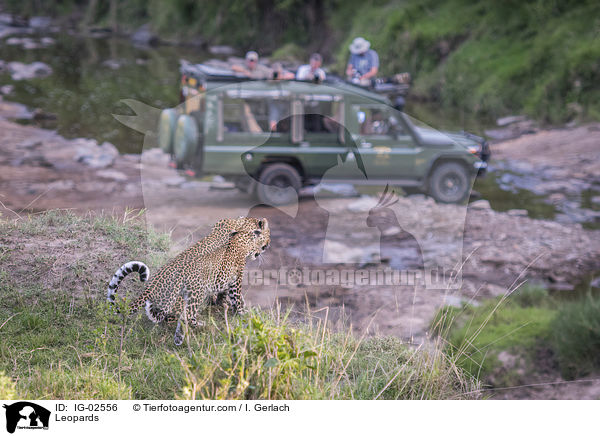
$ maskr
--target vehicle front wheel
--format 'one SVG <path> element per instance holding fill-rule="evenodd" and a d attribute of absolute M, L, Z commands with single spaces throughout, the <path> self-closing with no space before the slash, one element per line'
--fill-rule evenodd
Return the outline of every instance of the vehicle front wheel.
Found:
<path fill-rule="evenodd" d="M 466 168 L 458 162 L 445 162 L 435 167 L 429 178 L 429 186 L 428 193 L 437 201 L 441 203 L 462 203 L 467 199 L 471 186 L 471 178 Z"/>
<path fill-rule="evenodd" d="M 262 170 L 259 177 L 259 182 L 256 188 L 256 193 L 258 198 L 261 203 L 268 204 L 275 206 L 289 204 L 297 199 L 297 192 L 300 190 L 302 181 L 298 171 L 293 167 L 287 164 L 281 163 L 276 163 L 269 165 Z"/>

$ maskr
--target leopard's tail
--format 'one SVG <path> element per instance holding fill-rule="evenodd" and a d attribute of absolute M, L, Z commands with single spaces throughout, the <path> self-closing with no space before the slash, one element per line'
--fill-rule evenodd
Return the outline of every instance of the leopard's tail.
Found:
<path fill-rule="evenodd" d="M 143 262 L 137 261 L 131 261 L 121 266 L 115 273 L 109 283 L 107 293 L 107 299 L 110 303 L 114 303 L 117 289 L 121 281 L 129 274 L 133 272 L 138 272 L 140 277 L 140 281 L 144 282 L 148 280 L 149 276 L 149 268 Z"/>

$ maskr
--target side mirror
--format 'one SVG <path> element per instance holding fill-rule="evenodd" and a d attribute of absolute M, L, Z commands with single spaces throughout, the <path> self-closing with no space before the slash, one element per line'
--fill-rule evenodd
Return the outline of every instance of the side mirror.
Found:
<path fill-rule="evenodd" d="M 394 102 L 394 108 L 397 110 L 402 112 L 406 103 L 404 98 L 400 96 L 397 96 Z"/>

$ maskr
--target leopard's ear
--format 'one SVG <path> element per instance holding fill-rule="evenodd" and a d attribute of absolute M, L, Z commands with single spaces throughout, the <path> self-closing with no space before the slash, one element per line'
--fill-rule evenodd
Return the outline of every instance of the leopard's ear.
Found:
<path fill-rule="evenodd" d="M 268 229 L 268 222 L 266 218 L 263 218 L 259 220 L 258 223 L 259 228 L 262 230 Z"/>

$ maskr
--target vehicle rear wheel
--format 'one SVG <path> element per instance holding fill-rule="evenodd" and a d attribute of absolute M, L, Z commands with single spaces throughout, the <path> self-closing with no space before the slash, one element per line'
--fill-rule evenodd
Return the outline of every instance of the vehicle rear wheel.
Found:
<path fill-rule="evenodd" d="M 464 166 L 456 162 L 445 162 L 435 167 L 429 178 L 429 188 L 428 193 L 437 201 L 441 203 L 463 203 L 468 197 L 471 185 L 470 175 Z"/>
<path fill-rule="evenodd" d="M 178 168 L 182 168 L 185 164 L 193 164 L 192 161 L 195 155 L 199 140 L 199 135 L 197 123 L 195 119 L 188 115 L 180 115 L 177 121 L 173 142 L 173 152 L 175 159 Z"/>
<path fill-rule="evenodd" d="M 256 188 L 256 193 L 260 202 L 276 206 L 288 204 L 297 199 L 297 192 L 300 190 L 302 181 L 298 171 L 293 167 L 287 164 L 281 163 L 276 163 L 269 165 L 262 170 L 259 177 L 259 182 Z"/>
<path fill-rule="evenodd" d="M 158 134 L 158 144 L 163 151 L 169 154 L 173 154 L 173 137 L 175 132 L 177 120 L 177 113 L 175 109 L 166 109 L 161 112 L 159 117 Z"/>

